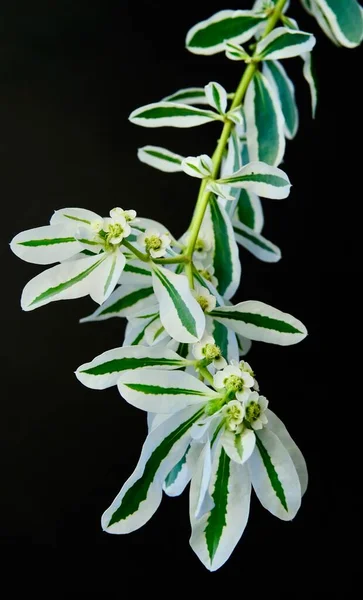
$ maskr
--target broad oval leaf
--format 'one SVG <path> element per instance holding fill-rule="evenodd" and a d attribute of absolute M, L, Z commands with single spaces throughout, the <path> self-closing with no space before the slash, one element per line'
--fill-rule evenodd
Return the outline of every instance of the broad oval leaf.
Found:
<path fill-rule="evenodd" d="M 257 30 L 261 22 L 265 21 L 265 15 L 256 15 L 253 11 L 243 10 L 223 10 L 218 12 L 209 18 L 197 24 L 189 30 L 186 39 L 186 46 L 189 51 L 196 54 L 211 55 L 225 50 L 225 41 L 233 41 L 239 43 L 243 43 L 251 38 Z"/>
<path fill-rule="evenodd" d="M 305 327 L 301 322 L 291 315 L 283 312 L 262 302 L 252 300 L 239 303 L 234 306 L 224 306 L 218 307 L 209 313 L 211 317 L 223 323 L 237 333 L 249 339 L 259 341 L 281 345 L 291 345 L 300 342 L 306 337 L 307 331 Z"/>
<path fill-rule="evenodd" d="M 171 127 L 186 128 L 197 126 L 210 122 L 224 119 L 218 114 L 208 110 L 200 109 L 180 103 L 166 102 L 158 102 L 141 107 L 135 110 L 130 114 L 129 119 L 132 123 L 145 127 L 154 128 L 167 126 Z"/>
<path fill-rule="evenodd" d="M 279 100 L 283 116 L 284 116 L 284 129 L 285 135 L 288 139 L 292 139 L 296 135 L 298 128 L 298 111 L 295 99 L 295 91 L 293 83 L 287 74 L 283 66 L 277 61 L 264 62 L 263 72 L 270 84 Z"/>
<path fill-rule="evenodd" d="M 265 428 L 256 433 L 256 447 L 247 464 L 254 490 L 262 505 L 273 514 L 279 518 L 286 521 L 293 519 L 301 505 L 301 489 L 298 475 L 293 462 L 288 452 L 274 433 Z"/>
<path fill-rule="evenodd" d="M 128 347 L 117 348 L 107 351 L 96 357 L 91 361 L 80 366 L 75 373 L 78 380 L 89 388 L 101 390 L 116 385 L 121 373 L 127 370 L 144 369 L 150 369 L 155 368 L 168 370 L 178 369 L 185 366 L 185 360 L 170 349 L 156 347 L 152 348 L 139 346 L 132 346 Z M 143 375 L 146 380 L 148 375 Z"/>
<path fill-rule="evenodd" d="M 256 53 L 261 60 L 279 60 L 292 57 L 299 56 L 312 50 L 315 45 L 316 41 L 315 37 L 309 33 L 294 30 L 283 27 L 280 27 L 275 29 L 267 36 L 258 42 L 256 49 Z"/>
<path fill-rule="evenodd" d="M 134 471 L 112 503 L 102 516 L 102 528 L 109 533 L 118 534 L 128 533 L 142 527 L 153 515 L 157 509 L 162 499 L 162 485 L 170 470 L 177 464 L 184 454 L 191 440 L 190 433 L 191 426 L 203 415 L 204 407 L 192 406 L 172 415 L 149 433 L 144 444 L 139 461 Z"/>
<path fill-rule="evenodd" d="M 321 11 L 332 32 L 336 39 L 341 45 L 349 48 L 353 48 L 359 45 L 363 38 L 363 17 L 361 8 L 359 4 L 356 0 L 344 0 L 344 3 L 340 0 L 313 0 Z"/>
<path fill-rule="evenodd" d="M 203 311 L 191 292 L 187 278 L 183 275 L 178 275 L 167 269 L 153 265 L 153 285 L 155 293 L 160 305 L 160 318 L 163 325 L 171 337 L 180 342 L 184 342 L 191 343 L 199 340 L 203 336 L 205 325 L 205 317 Z"/>
<path fill-rule="evenodd" d="M 274 91 L 265 76 L 259 72 L 256 72 L 247 90 L 245 101 L 245 114 L 247 134 L 247 142 L 250 160 L 253 161 L 262 161 L 273 166 L 277 166 L 282 161 L 285 151 L 284 120 L 279 102 Z"/>
<path fill-rule="evenodd" d="M 279 248 L 271 242 L 250 228 L 241 223 L 234 222 L 233 227 L 237 243 L 241 245 L 249 251 L 260 260 L 271 263 L 278 262 L 281 258 L 281 252 Z"/>
<path fill-rule="evenodd" d="M 190 545 L 201 561 L 208 570 L 214 571 L 221 567 L 230 556 L 243 533 L 248 520 L 249 512 L 251 486 L 248 472 L 245 465 L 241 465 L 232 461 L 220 445 L 215 455 L 213 462 L 209 493 L 214 504 L 213 508 L 198 520 L 195 515 L 203 474 L 201 460 L 198 469 L 192 479 L 190 491 L 190 518 L 192 530 Z"/>
<path fill-rule="evenodd" d="M 63 261 L 82 251 L 83 247 L 81 243 L 74 237 L 75 227 L 68 223 L 63 223 L 56 225 L 50 225 L 31 229 L 20 233 L 15 236 L 11 242 L 10 248 L 18 257 L 27 262 L 44 265 Z"/>
<path fill-rule="evenodd" d="M 149 146 L 151 145 L 138 149 L 138 157 L 140 161 L 146 164 L 164 172 L 181 172 L 182 168 L 181 164 L 184 157 L 174 153 L 164 148 L 156 146 Z"/>
<path fill-rule="evenodd" d="M 181 410 L 190 405 L 205 402 L 210 398 L 219 397 L 218 393 L 208 387 L 195 377 L 182 371 L 166 371 L 154 369 L 147 372 L 144 370 L 128 371 L 121 374 L 118 380 L 118 388 L 120 393 L 125 400 L 138 408 L 149 412 L 160 413 L 171 413 Z"/>
<path fill-rule="evenodd" d="M 284 199 L 289 195 L 291 185 L 288 176 L 282 170 L 259 161 L 255 161 L 249 163 L 230 176 L 217 180 L 218 183 L 230 185 L 231 187 L 244 188 L 255 193 L 260 196 L 275 199 Z"/>

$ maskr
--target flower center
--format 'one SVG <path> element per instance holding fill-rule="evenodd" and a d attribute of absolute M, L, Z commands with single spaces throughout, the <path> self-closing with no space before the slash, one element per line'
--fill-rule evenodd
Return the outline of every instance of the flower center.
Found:
<path fill-rule="evenodd" d="M 221 351 L 219 347 L 217 345 L 208 343 L 203 347 L 202 351 L 206 359 L 210 360 L 219 359 L 221 356 Z"/>
<path fill-rule="evenodd" d="M 246 408 L 246 420 L 250 422 L 254 422 L 255 421 L 259 418 L 261 414 L 261 410 L 260 406 L 257 402 L 251 401 Z"/>
<path fill-rule="evenodd" d="M 162 243 L 159 237 L 155 235 L 152 235 L 152 236 L 145 239 L 145 244 L 147 251 L 154 250 L 159 250 L 161 247 Z"/>
<path fill-rule="evenodd" d="M 244 384 L 242 378 L 237 375 L 231 375 L 225 379 L 224 382 L 225 387 L 229 390 L 237 392 L 243 390 Z"/>
<path fill-rule="evenodd" d="M 206 270 L 199 270 L 199 272 L 207 281 L 212 282 L 212 277 L 210 273 Z"/>
<path fill-rule="evenodd" d="M 207 310 L 209 306 L 209 302 L 207 298 L 205 296 L 199 295 L 196 299 L 203 311 L 205 311 Z"/>
<path fill-rule="evenodd" d="M 202 239 L 198 238 L 195 245 L 195 251 L 199 252 L 203 252 L 205 248 L 205 243 Z"/>
<path fill-rule="evenodd" d="M 121 225 L 119 223 L 115 223 L 109 226 L 109 231 L 107 236 L 108 240 L 119 237 L 123 233 L 123 229 Z"/>

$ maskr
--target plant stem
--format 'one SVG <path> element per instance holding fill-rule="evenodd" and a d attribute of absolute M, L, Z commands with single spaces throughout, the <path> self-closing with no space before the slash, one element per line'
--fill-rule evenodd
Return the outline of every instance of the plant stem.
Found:
<path fill-rule="evenodd" d="M 125 247 L 129 249 L 135 256 L 144 262 L 149 262 L 150 258 L 148 255 L 141 252 L 129 242 L 125 239 L 124 239 L 122 243 Z"/>
<path fill-rule="evenodd" d="M 212 385 L 214 380 L 213 377 L 206 367 L 201 367 L 199 368 L 198 369 L 199 373 Z"/>
<path fill-rule="evenodd" d="M 189 230 L 190 232 L 188 243 L 184 254 L 191 260 L 193 255 L 195 245 L 198 238 L 199 231 L 211 196 L 211 192 L 205 189 L 208 181 L 204 179 L 201 184 L 197 201 Z M 220 170 L 223 154 L 234 124 L 231 120 L 227 120 L 224 125 L 222 133 L 212 158 L 213 165 L 212 178 L 216 179 Z M 247 67 L 244 72 L 233 99 L 230 110 L 232 110 L 240 105 L 257 68 L 257 63 L 252 61 Z M 273 29 L 280 18 L 283 8 L 288 0 L 278 0 L 273 12 L 268 19 L 262 38 L 266 37 Z M 186 267 L 186 271 L 189 281 L 191 287 L 194 287 L 192 264 L 190 261 Z"/>
<path fill-rule="evenodd" d="M 183 254 L 177 256 L 165 258 L 159 258 L 153 259 L 147 254 L 141 252 L 134 246 L 131 243 L 124 239 L 122 244 L 127 248 L 139 259 L 144 262 L 150 262 L 151 260 L 155 263 L 162 264 L 173 264 L 189 262 L 189 258 Z"/>

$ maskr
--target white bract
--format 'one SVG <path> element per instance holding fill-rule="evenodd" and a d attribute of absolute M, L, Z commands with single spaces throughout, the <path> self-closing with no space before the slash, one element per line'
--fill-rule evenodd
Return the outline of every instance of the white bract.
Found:
<path fill-rule="evenodd" d="M 225 564 L 247 525 L 252 487 L 264 508 L 286 522 L 296 515 L 308 482 L 305 459 L 280 419 L 269 408 L 249 363 L 242 359 L 250 350 L 251 340 L 283 346 L 295 345 L 307 336 L 307 328 L 295 316 L 257 300 L 233 301 L 242 277 L 239 246 L 267 264 L 281 260 L 281 249 L 263 235 L 264 217 L 260 197 L 276 200 L 288 198 L 291 186 L 288 175 L 277 166 L 283 161 L 286 145 L 297 133 L 299 122 L 294 85 L 280 60 L 301 56 L 304 76 L 310 86 L 313 115 L 318 101 L 312 59 L 315 36 L 300 30 L 296 21 L 286 14 L 290 2 L 279 0 L 255 0 L 251 10 L 222 10 L 192 27 L 185 38 L 188 51 L 205 56 L 224 52 L 229 59 L 247 63 L 241 82 L 232 94 L 215 80 L 202 87 L 185 87 L 159 101 L 136 108 L 129 117 L 132 124 L 148 128 L 166 127 L 191 128 L 212 122 L 219 131 L 215 150 L 195 156 L 192 147 L 188 157 L 160 146 L 146 145 L 137 150 L 140 161 L 167 174 L 182 172 L 200 180 L 199 196 L 186 234 L 176 239 L 164 225 L 149 218 L 136 217 L 136 210 L 116 207 L 105 217 L 84 208 L 67 208 L 56 211 L 48 225 L 19 233 L 11 242 L 11 250 L 26 262 L 52 266 L 32 279 L 24 288 L 21 304 L 28 311 L 56 300 L 76 298 L 89 294 L 100 306 L 81 322 L 100 321 L 115 317 L 127 319 L 124 339 L 120 346 L 106 351 L 78 368 L 75 377 L 88 388 L 102 390 L 115 385 L 126 402 L 146 412 L 149 431 L 135 470 L 102 517 L 103 530 L 116 534 L 132 532 L 150 520 L 161 502 L 163 491 L 172 497 L 180 494 L 190 482 L 191 547 L 205 566 L 213 571 Z M 363 38 L 362 10 L 356 0 L 302 0 L 304 6 L 334 43 L 348 47 L 356 47 Z M 180 217 L 176 209 L 187 202 L 175 198 L 176 222 Z M 133 186 L 134 196 L 149 190 Z"/>

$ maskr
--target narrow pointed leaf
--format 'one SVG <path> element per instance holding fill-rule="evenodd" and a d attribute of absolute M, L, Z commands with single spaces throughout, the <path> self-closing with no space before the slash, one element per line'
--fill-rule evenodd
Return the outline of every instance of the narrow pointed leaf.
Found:
<path fill-rule="evenodd" d="M 249 155 L 251 161 L 262 161 L 273 166 L 277 166 L 283 159 L 285 148 L 284 125 L 284 120 L 279 102 L 274 91 L 264 75 L 259 72 L 256 72 L 247 90 L 245 101 L 245 114 L 247 133 L 247 140 Z"/>
<path fill-rule="evenodd" d="M 158 311 L 157 314 L 137 324 L 128 322 L 126 326 L 125 335 L 123 346 L 137 346 L 139 345 L 148 346 L 145 333 L 149 325 L 159 317 Z"/>
<path fill-rule="evenodd" d="M 182 89 L 164 98 L 163 97 L 163 101 L 173 102 L 187 104 L 194 104 L 207 105 L 208 103 L 205 92 L 205 88 L 192 87 L 188 88 Z"/>
<path fill-rule="evenodd" d="M 211 158 L 207 155 L 204 154 L 196 157 L 190 156 L 186 157 L 182 162 L 182 170 L 187 174 L 193 177 L 200 178 L 210 177 L 213 169 L 213 164 Z"/>
<path fill-rule="evenodd" d="M 135 470 L 110 506 L 102 516 L 102 527 L 109 533 L 119 534 L 131 532 L 141 527 L 150 519 L 157 509 L 162 499 L 162 486 L 165 478 L 173 467 L 177 464 L 184 454 L 191 440 L 190 435 L 190 429 L 203 413 L 203 408 L 194 406 L 183 410 L 170 417 L 150 432 L 144 444 L 140 458 Z"/>
<path fill-rule="evenodd" d="M 242 535 L 248 520 L 251 488 L 249 477 L 246 467 L 231 461 L 221 445 L 214 457 L 211 480 L 209 491 L 214 504 L 213 508 L 199 519 L 194 516 L 199 492 L 202 473 L 201 466 L 192 479 L 190 494 L 190 517 L 192 529 L 190 544 L 195 553 L 207 569 L 214 571 L 221 567 L 228 559 Z"/>
<path fill-rule="evenodd" d="M 138 152 L 138 157 L 140 161 L 146 164 L 164 172 L 181 172 L 182 170 L 181 164 L 184 157 L 181 156 L 161 147 L 149 145 L 139 149 Z"/>
<path fill-rule="evenodd" d="M 128 317 L 150 305 L 155 304 L 155 298 L 152 286 L 146 287 L 122 285 L 115 290 L 106 301 L 91 315 L 80 320 L 81 323 L 105 320 L 114 317 Z"/>
<path fill-rule="evenodd" d="M 278 97 L 284 118 L 284 129 L 285 135 L 288 139 L 292 139 L 296 135 L 298 127 L 298 111 L 295 99 L 295 93 L 294 86 L 291 80 L 288 76 L 283 66 L 277 61 L 264 62 L 263 72 Z"/>
<path fill-rule="evenodd" d="M 263 227 L 264 219 L 262 207 L 260 199 L 255 193 L 247 189 L 240 189 L 239 192 L 240 192 L 236 209 L 234 215 L 234 219 L 252 229 L 257 233 L 260 233 Z"/>
<path fill-rule="evenodd" d="M 123 271 L 126 261 L 125 257 L 119 249 L 106 255 L 106 259 L 102 263 L 97 271 L 97 276 L 93 276 L 93 283 L 89 293 L 92 299 L 99 304 L 101 304 L 106 301 L 113 291 Z"/>
<path fill-rule="evenodd" d="M 189 405 L 196 404 L 206 401 L 210 398 L 218 397 L 218 393 L 208 387 L 195 377 L 182 371 L 166 371 L 155 369 L 145 372 L 145 370 L 128 371 L 121 374 L 118 380 L 118 386 L 120 393 L 126 401 L 140 409 L 156 413 L 170 413 L 184 408 Z"/>
<path fill-rule="evenodd" d="M 301 504 L 301 489 L 298 475 L 292 460 L 288 452 L 274 433 L 265 428 L 256 433 L 256 447 L 247 464 L 254 490 L 262 505 L 273 514 L 283 520 L 290 520 L 294 518 Z"/>
<path fill-rule="evenodd" d="M 94 282 L 93 275 L 96 269 L 99 269 L 103 262 L 107 259 L 107 255 L 102 255 L 83 258 L 76 261 L 68 261 L 44 271 L 31 280 L 25 287 L 22 294 L 21 303 L 23 310 L 29 311 L 54 301 L 58 300 L 79 298 L 88 295 L 92 290 Z"/>
<path fill-rule="evenodd" d="M 363 18 L 361 8 L 359 4 L 356 0 L 344 0 L 344 3 L 340 0 L 315 0 L 315 4 L 319 7 L 336 39 L 341 45 L 349 48 L 353 48 L 359 45 L 363 38 Z"/>
<path fill-rule="evenodd" d="M 278 262 L 281 258 L 281 252 L 279 248 L 261 235 L 241 223 L 235 223 L 233 225 L 236 241 L 260 260 L 271 263 Z"/>
<path fill-rule="evenodd" d="M 251 38 L 257 30 L 260 23 L 265 20 L 265 15 L 256 15 L 253 11 L 241 10 L 222 10 L 215 14 L 211 17 L 199 23 L 190 29 L 186 38 L 186 46 L 188 50 L 196 54 L 211 55 L 225 50 L 225 41 L 233 41 L 239 43 L 243 43 Z"/>
<path fill-rule="evenodd" d="M 306 463 L 302 453 L 292 438 L 283 422 L 270 409 L 266 409 L 266 414 L 268 421 L 267 428 L 273 432 L 279 439 L 288 452 L 294 464 L 300 481 L 301 490 L 302 496 L 306 492 L 308 481 L 308 475 Z"/>
<path fill-rule="evenodd" d="M 178 275 L 164 268 L 153 266 L 153 285 L 155 293 L 160 305 L 160 318 L 163 325 L 172 338 L 180 342 L 186 342 L 191 343 L 200 339 L 204 333 L 205 323 L 205 317 L 203 311 L 191 292 L 187 278 L 183 275 Z"/>
<path fill-rule="evenodd" d="M 209 313 L 211 317 L 219 321 L 239 334 L 249 339 L 259 341 L 281 345 L 291 345 L 299 342 L 306 337 L 307 331 L 305 327 L 301 322 L 291 315 L 283 312 L 264 303 L 257 301 L 246 301 L 233 306 L 226 306 L 218 307 Z"/>
<path fill-rule="evenodd" d="M 226 184 L 234 187 L 247 189 L 261 196 L 276 199 L 284 199 L 289 195 L 291 185 L 288 177 L 283 171 L 275 167 L 270 166 L 263 162 L 255 161 L 257 162 L 251 162 L 232 175 L 218 180 L 218 183 Z"/>
<path fill-rule="evenodd" d="M 185 366 L 185 361 L 171 350 L 164 348 L 150 348 L 138 346 L 131 346 L 109 350 L 98 356 L 91 361 L 80 366 L 75 373 L 78 380 L 86 386 L 93 389 L 105 389 L 117 384 L 120 374 L 127 370 L 144 369 L 151 369 L 155 368 L 169 370 L 178 369 Z M 147 379 L 147 374 L 143 376 Z"/>
<path fill-rule="evenodd" d="M 202 125 L 209 122 L 222 119 L 217 113 L 208 110 L 200 109 L 180 103 L 164 102 L 160 102 L 147 105 L 134 110 L 130 115 L 129 119 L 133 124 L 151 128 L 168 126 L 170 127 L 187 128 Z"/>
<path fill-rule="evenodd" d="M 202 444 L 191 443 L 180 461 L 170 471 L 165 479 L 163 489 L 167 495 L 173 497 L 178 496 L 183 492 L 190 481 L 202 448 Z"/>
<path fill-rule="evenodd" d="M 270 32 L 266 37 L 259 41 L 256 47 L 256 53 L 261 60 L 279 60 L 302 55 L 303 54 L 312 50 L 316 42 L 315 38 L 312 34 L 285 28 L 286 27 L 279 27 Z"/>
<path fill-rule="evenodd" d="M 309 86 L 310 91 L 312 112 L 312 117 L 315 118 L 316 110 L 317 106 L 318 94 L 317 82 L 312 55 L 311 53 L 308 53 L 302 57 L 304 61 L 303 72 L 304 77 L 307 82 Z"/>
<path fill-rule="evenodd" d="M 210 106 L 215 109 L 218 113 L 223 114 L 225 113 L 227 106 L 227 92 L 219 83 L 215 82 L 211 82 L 205 86 L 205 91 L 208 102 Z"/>
<path fill-rule="evenodd" d="M 36 228 L 21 232 L 13 238 L 10 245 L 11 249 L 18 257 L 27 262 L 38 264 L 50 264 L 63 261 L 82 251 L 83 247 L 81 243 L 74 237 L 75 229 L 72 225 L 65 223 L 57 225 L 52 225 Z"/>

